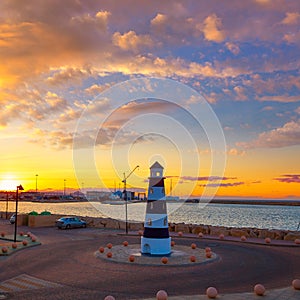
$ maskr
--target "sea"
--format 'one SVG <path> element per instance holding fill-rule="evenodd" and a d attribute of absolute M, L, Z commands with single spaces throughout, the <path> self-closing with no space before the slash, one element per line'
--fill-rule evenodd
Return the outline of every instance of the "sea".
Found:
<path fill-rule="evenodd" d="M 235 204 L 220 204 L 210 203 L 206 204 L 198 203 L 167 203 L 169 222 L 192 224 L 201 224 L 217 226 L 236 227 L 245 227 L 266 229 L 297 230 L 300 220 L 300 206 L 261 205 Z M 27 213 L 34 211 L 40 213 L 47 210 L 53 214 L 70 215 L 97 217 L 108 217 L 125 221 L 127 212 L 127 220 L 133 222 L 143 222 L 145 217 L 146 203 L 131 203 L 127 205 L 121 204 L 106 204 L 99 202 L 81 202 L 59 203 L 24 202 L 20 201 L 18 205 L 18 213 Z M 9 200 L 7 209 L 10 213 L 15 211 L 15 202 Z M 6 212 L 6 201 L 0 201 L 0 211 Z"/>

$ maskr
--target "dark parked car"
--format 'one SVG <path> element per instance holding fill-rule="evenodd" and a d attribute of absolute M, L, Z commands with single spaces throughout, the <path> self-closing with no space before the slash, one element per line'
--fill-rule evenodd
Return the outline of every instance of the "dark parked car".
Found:
<path fill-rule="evenodd" d="M 86 222 L 76 217 L 63 217 L 59 219 L 57 219 L 55 224 L 58 229 L 63 229 L 78 228 L 82 227 L 85 228 L 86 226 Z"/>

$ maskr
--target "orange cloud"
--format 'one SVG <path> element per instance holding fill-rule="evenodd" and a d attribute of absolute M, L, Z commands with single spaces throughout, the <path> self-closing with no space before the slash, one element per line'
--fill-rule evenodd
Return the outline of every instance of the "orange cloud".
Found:
<path fill-rule="evenodd" d="M 217 42 L 221 42 L 225 39 L 225 35 L 224 31 L 221 30 L 222 26 L 222 20 L 219 18 L 214 14 L 213 14 L 209 16 L 204 20 L 204 25 L 203 32 L 206 40 L 211 41 Z"/>
<path fill-rule="evenodd" d="M 285 17 L 282 21 L 281 23 L 286 25 L 290 25 L 297 24 L 299 22 L 300 18 L 300 14 L 297 12 L 287 12 Z"/>
<path fill-rule="evenodd" d="M 225 46 L 226 46 L 229 51 L 236 55 L 240 53 L 240 49 L 238 45 L 234 43 L 230 42 L 226 42 Z"/>
<path fill-rule="evenodd" d="M 151 21 L 151 25 L 158 26 L 159 26 L 166 23 L 167 19 L 167 16 L 164 14 L 158 13 Z"/>
<path fill-rule="evenodd" d="M 137 35 L 134 31 L 130 31 L 126 33 L 125 32 L 122 36 L 119 32 L 115 32 L 112 37 L 112 40 L 113 44 L 117 46 L 123 50 L 131 50 L 135 52 L 136 52 L 141 48 L 148 47 L 152 47 L 154 44 L 150 36 L 148 35 Z"/>

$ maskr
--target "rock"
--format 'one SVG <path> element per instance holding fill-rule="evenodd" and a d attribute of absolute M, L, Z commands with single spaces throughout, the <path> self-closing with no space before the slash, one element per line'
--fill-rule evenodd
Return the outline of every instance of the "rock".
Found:
<path fill-rule="evenodd" d="M 88 227 L 94 227 L 94 218 L 89 217 L 85 217 L 85 221 L 86 221 Z"/>
<path fill-rule="evenodd" d="M 277 230 L 272 230 L 263 229 L 259 230 L 258 238 L 259 238 L 266 239 L 264 238 L 276 239 L 277 233 L 278 235 Z"/>
<path fill-rule="evenodd" d="M 268 231 L 273 234 L 274 234 L 274 238 L 272 239 L 279 240 L 283 240 L 284 236 L 284 232 L 280 230 L 275 230 L 276 229 Z"/>
<path fill-rule="evenodd" d="M 219 236 L 222 234 L 225 236 L 229 236 L 230 232 L 230 229 L 226 228 L 227 227 L 217 226 L 211 226 L 210 229 L 210 235 L 214 235 Z"/>
<path fill-rule="evenodd" d="M 102 219 L 95 218 L 93 222 L 93 226 L 97 228 L 103 228 L 106 226 L 102 223 Z"/>
<path fill-rule="evenodd" d="M 173 223 L 169 223 L 169 230 L 170 232 L 174 232 L 175 230 L 175 224 Z"/>
<path fill-rule="evenodd" d="M 284 236 L 284 232 L 280 230 L 273 229 L 271 230 L 263 229 L 259 229 L 258 232 L 258 238 L 263 238 L 261 239 L 269 238 L 275 240 L 282 240 Z"/>
<path fill-rule="evenodd" d="M 249 233 L 249 237 L 253 238 L 257 238 L 258 236 L 258 234 L 256 230 L 254 230 L 250 229 L 248 235 Z"/>
<path fill-rule="evenodd" d="M 246 229 L 244 230 L 245 229 L 232 228 L 230 231 L 230 235 L 234 237 L 240 237 L 242 236 L 249 237 L 248 231 Z"/>
<path fill-rule="evenodd" d="M 129 229 L 135 231 L 143 230 L 144 226 L 143 228 L 143 223 L 129 223 Z"/>
<path fill-rule="evenodd" d="M 119 221 L 114 219 L 107 219 L 105 228 L 116 229 L 120 229 Z"/>
<path fill-rule="evenodd" d="M 290 232 L 284 236 L 284 240 L 289 241 L 294 241 L 296 239 L 300 239 L 300 232 Z"/>
<path fill-rule="evenodd" d="M 180 231 L 184 233 L 190 233 L 190 228 L 188 224 L 180 223 L 178 224 L 176 224 L 175 227 L 175 232 L 180 232 Z"/>
<path fill-rule="evenodd" d="M 210 229 L 208 225 L 194 225 L 192 228 L 192 233 L 195 234 L 203 233 L 204 234 L 208 234 L 210 233 Z"/>

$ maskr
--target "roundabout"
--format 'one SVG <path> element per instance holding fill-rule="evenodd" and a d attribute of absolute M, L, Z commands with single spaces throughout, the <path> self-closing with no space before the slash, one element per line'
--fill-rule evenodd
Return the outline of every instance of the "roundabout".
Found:
<path fill-rule="evenodd" d="M 300 254 L 298 246 L 272 245 L 265 245 L 225 240 L 210 240 L 205 238 L 191 237 L 172 237 L 173 244 L 171 256 L 165 256 L 169 260 L 164 264 L 161 257 L 151 257 L 140 254 L 140 238 L 137 232 L 133 235 L 124 235 L 119 231 L 91 228 L 60 231 L 53 228 L 36 228 L 31 231 L 39 238 L 41 245 L 37 247 L 30 247 L 9 256 L 2 256 L 0 260 L 1 271 L 0 278 L 0 284 L 1 292 L 10 299 L 20 299 L 24 300 L 45 299 L 55 300 L 60 299 L 103 299 L 108 295 L 113 295 L 117 299 L 153 299 L 158 290 L 166 290 L 170 299 L 208 299 L 204 295 L 207 288 L 212 286 L 216 288 L 224 300 L 230 299 L 254 299 L 253 287 L 260 282 L 266 289 L 267 299 L 278 300 L 284 293 L 288 292 L 291 300 L 299 299 L 299 291 L 291 288 L 280 292 L 280 297 L 273 290 L 290 287 L 292 281 L 300 276 Z M 30 286 L 22 289 L 16 289 L 16 284 L 20 285 L 20 280 L 32 282 Z M 211 248 L 212 258 L 208 259 L 204 257 L 205 248 Z M 134 262 L 129 261 L 130 255 L 134 255 Z M 191 256 L 197 257 L 195 262 L 190 261 Z M 5 290 L 9 285 L 13 290 L 9 292 Z M 108 252 L 112 253 L 111 259 L 106 256 Z M 29 228 L 21 228 L 25 233 Z M 103 254 L 98 250 L 104 248 Z M 192 244 L 197 246 L 192 250 Z"/>
<path fill-rule="evenodd" d="M 190 246 L 178 245 L 174 245 L 172 248 L 171 254 L 164 256 L 149 255 L 141 254 L 140 249 L 140 244 L 127 245 L 124 241 L 122 245 L 117 245 L 110 248 L 106 246 L 107 247 L 100 247 L 98 251 L 95 252 L 95 256 L 100 259 L 118 263 L 124 263 L 142 265 L 161 266 L 165 265 L 178 267 L 183 266 L 193 265 L 200 264 L 205 264 L 217 261 L 219 257 L 216 253 L 212 252 L 209 247 L 205 248 L 193 248 L 194 243 Z"/>

